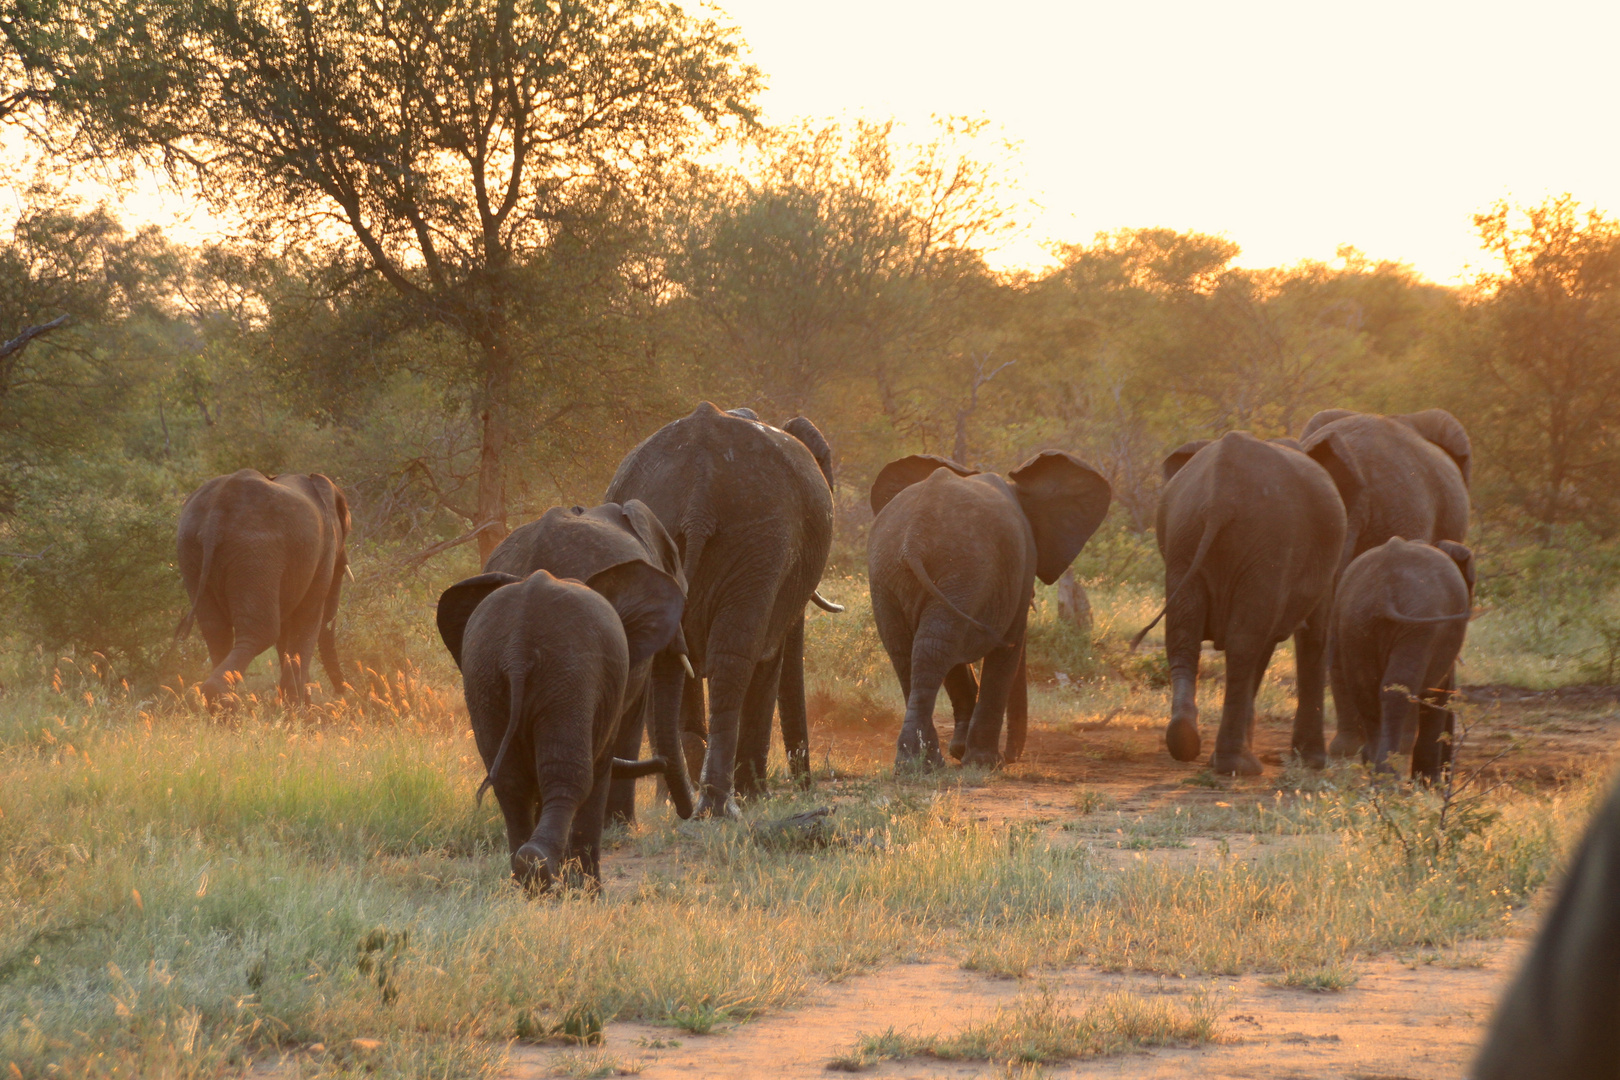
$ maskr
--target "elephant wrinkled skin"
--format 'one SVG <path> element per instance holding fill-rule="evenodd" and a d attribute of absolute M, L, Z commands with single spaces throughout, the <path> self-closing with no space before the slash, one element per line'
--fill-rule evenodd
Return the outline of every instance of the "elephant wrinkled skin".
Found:
<path fill-rule="evenodd" d="M 830 550 L 832 523 L 830 448 L 812 423 L 798 416 L 779 429 L 704 402 L 689 416 L 668 424 L 633 449 L 620 465 L 606 493 L 607 501 L 641 500 L 653 510 L 678 547 L 689 585 L 683 627 L 693 666 L 708 683 L 708 740 L 702 771 L 697 814 L 738 816 L 733 790 L 748 795 L 763 789 L 773 710 L 780 705 L 784 751 L 795 776 L 808 777 L 808 727 L 803 682 L 804 607 L 813 599 Z M 682 702 L 683 671 L 660 658 L 654 665 L 655 730 L 673 722 Z M 685 686 L 687 701 L 699 703 L 701 682 Z"/>
<path fill-rule="evenodd" d="M 1202 641 L 1209 640 L 1227 655 L 1222 720 L 1209 766 L 1217 773 L 1253 775 L 1262 771 L 1252 748 L 1255 695 L 1277 644 L 1292 635 L 1301 661 L 1293 748 L 1307 763 L 1322 763 L 1323 653 L 1333 584 L 1346 531 L 1344 504 L 1329 472 L 1297 449 L 1291 440 L 1263 441 L 1245 432 L 1230 432 L 1219 440 L 1188 443 L 1171 454 L 1164 463 L 1166 482 L 1157 508 L 1157 541 L 1166 566 L 1166 645 L 1172 683 L 1172 710 L 1165 741 L 1176 760 L 1193 761 L 1200 752 L 1196 690 Z"/>
<path fill-rule="evenodd" d="M 1384 768 L 1390 752 L 1411 752 L 1411 775 L 1438 782 L 1449 755 L 1453 716 L 1445 706 L 1453 688 L 1454 668 L 1470 619 L 1474 574 L 1474 556 L 1468 547 L 1444 540 L 1433 546 L 1396 537 L 1358 556 L 1342 574 L 1336 590 L 1330 629 L 1332 645 L 1331 680 L 1341 731 L 1347 728 L 1366 732 L 1365 756 L 1376 767 Z"/>
<path fill-rule="evenodd" d="M 1009 716 L 1006 760 L 1015 760 L 1021 752 L 1027 720 L 1023 639 L 1036 577 L 1049 585 L 1058 580 L 1105 517 L 1111 500 L 1111 487 L 1100 474 L 1069 454 L 1048 449 L 1030 459 L 1003 479 L 933 455 L 915 455 L 892 462 L 879 473 L 869 497 L 876 516 L 869 537 L 868 565 L 874 620 L 908 702 L 897 749 L 897 764 L 923 757 L 932 765 L 943 764 L 932 714 L 942 684 L 951 698 L 955 724 L 949 751 L 965 765 L 996 765 L 1005 759 L 999 747 L 1004 714 Z M 976 687 L 970 664 L 983 658 L 982 685 Z"/>
<path fill-rule="evenodd" d="M 522 579 L 508 573 L 485 573 L 450 586 L 439 599 L 437 621 L 442 640 L 462 671 L 465 696 L 476 742 L 507 827 L 512 873 L 521 884 L 534 889 L 548 887 L 571 861 L 592 881 L 599 882 L 600 840 L 611 779 L 668 771 L 666 760 L 621 761 L 612 756 L 631 675 L 667 646 L 678 634 L 684 598 L 676 579 L 638 558 L 598 572 L 586 584 L 557 578 L 541 569 Z"/>
<path fill-rule="evenodd" d="M 483 568 L 485 573 L 505 573 L 521 579 L 542 568 L 556 577 L 586 581 L 609 567 L 639 559 L 671 576 L 685 593 L 686 583 L 676 545 L 651 510 L 636 499 L 623 504 L 607 503 L 589 509 L 553 507 L 538 519 L 513 530 L 490 555 Z M 651 699 L 649 680 L 651 664 L 642 664 L 630 673 L 613 753 L 618 758 L 635 758 L 639 753 Z M 623 777 L 613 780 L 606 809 L 610 820 L 634 821 L 635 779 Z M 672 726 L 670 730 L 650 732 L 656 754 L 678 768 L 682 759 L 679 730 Z M 687 649 L 679 631 L 666 648 L 668 663 L 679 666 Z M 687 793 L 684 783 L 670 784 L 679 812 L 689 817 L 691 804 L 678 802 Z"/>
<path fill-rule="evenodd" d="M 1470 510 L 1471 443 L 1465 428 L 1448 411 L 1436 409 L 1390 417 L 1336 409 L 1319 412 L 1307 422 L 1300 440 L 1301 448 L 1330 472 L 1342 495 L 1347 517 L 1347 530 L 1339 568 L 1341 572 L 1357 557 L 1395 537 L 1432 543 L 1444 540 L 1462 543 L 1466 538 Z M 1349 757 L 1361 750 L 1365 737 L 1361 731 L 1344 726 L 1345 709 L 1337 709 L 1340 719 L 1329 753 L 1336 757 Z"/>
<path fill-rule="evenodd" d="M 307 704 L 316 649 L 336 690 L 345 686 L 332 627 L 348 562 L 345 547 L 351 519 L 344 494 L 323 474 L 286 474 L 270 477 L 250 468 L 206 481 L 185 500 L 180 515 L 177 546 L 179 566 L 192 606 L 177 628 L 177 639 L 187 636 L 194 618 L 208 646 L 213 669 L 200 688 L 210 703 L 227 692 L 255 657 L 274 646 L 280 663 L 279 696 L 288 704 Z"/>

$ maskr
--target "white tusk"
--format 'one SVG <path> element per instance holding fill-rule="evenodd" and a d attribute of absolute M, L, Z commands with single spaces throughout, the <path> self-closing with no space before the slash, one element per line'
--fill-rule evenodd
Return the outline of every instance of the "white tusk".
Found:
<path fill-rule="evenodd" d="M 352 571 L 352 567 L 348 564 L 345 564 L 345 574 L 351 582 L 356 581 Z"/>
<path fill-rule="evenodd" d="M 681 660 L 684 670 L 689 678 L 696 679 L 697 677 L 688 657 L 682 653 Z"/>

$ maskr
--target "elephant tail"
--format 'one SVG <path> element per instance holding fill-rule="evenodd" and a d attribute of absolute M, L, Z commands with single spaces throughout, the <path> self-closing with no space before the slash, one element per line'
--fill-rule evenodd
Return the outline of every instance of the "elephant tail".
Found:
<path fill-rule="evenodd" d="M 526 671 L 523 666 L 518 666 L 510 676 L 510 697 L 509 720 L 500 745 L 484 780 L 479 787 L 475 799 L 476 804 L 480 806 L 484 792 L 492 787 L 522 719 L 524 703 L 524 690 Z"/>
<path fill-rule="evenodd" d="M 203 541 L 203 554 L 197 584 L 197 591 L 187 612 L 182 618 L 176 628 L 174 639 L 176 646 L 190 634 L 200 601 L 208 587 L 215 551 L 213 521 L 211 516 L 202 531 Z"/>
<path fill-rule="evenodd" d="M 1411 625 L 1422 625 L 1472 620 L 1472 612 L 1465 612 L 1457 614 L 1433 616 L 1413 616 L 1402 613 L 1392 603 L 1387 605 L 1383 613 L 1384 617 L 1394 622 Z"/>
<path fill-rule="evenodd" d="M 905 564 L 925 589 L 955 615 L 998 639 L 1004 636 L 1001 632 L 962 611 L 950 600 L 930 577 L 918 556 L 908 549 L 904 555 Z"/>
<path fill-rule="evenodd" d="M 1215 540 L 1224 524 L 1224 520 L 1207 520 L 1192 561 L 1174 590 L 1167 597 L 1165 603 L 1149 624 L 1141 629 L 1130 641 L 1129 651 L 1134 652 L 1145 637 L 1167 613 L 1169 607 L 1180 594 L 1187 584 L 1201 568 Z"/>

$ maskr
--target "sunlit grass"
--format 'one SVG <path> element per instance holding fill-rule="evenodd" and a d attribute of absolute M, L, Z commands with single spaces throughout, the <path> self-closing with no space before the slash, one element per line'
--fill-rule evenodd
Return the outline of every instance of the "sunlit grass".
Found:
<path fill-rule="evenodd" d="M 1112 969 L 1175 972 L 1329 973 L 1373 952 L 1488 934 L 1542 882 L 1585 810 L 1586 790 L 1504 800 L 1500 819 L 1446 862 L 1409 865 L 1351 791 L 1269 798 L 1211 811 L 1188 825 L 1154 819 L 1137 823 L 1144 832 L 1232 830 L 1286 838 L 1255 860 L 1099 861 L 1085 836 L 978 820 L 961 809 L 958 773 L 920 781 L 873 778 L 842 783 L 831 844 L 812 847 L 764 843 L 752 823 L 810 807 L 809 796 L 780 797 L 750 809 L 747 823 L 679 823 L 644 794 L 643 823 L 617 843 L 628 860 L 610 860 L 605 898 L 526 899 L 508 884 L 499 815 L 471 800 L 480 772 L 470 738 L 450 713 L 402 713 L 386 723 L 258 707 L 221 720 L 184 708 L 89 701 L 64 691 L 56 715 L 35 715 L 0 754 L 0 1061 L 33 1075 L 222 1075 L 250 1056 L 294 1050 L 312 1075 L 363 1067 L 385 1075 L 482 1076 L 500 1058 L 502 1041 L 547 1029 L 581 1010 L 705 1031 L 798 1001 L 808 986 L 909 957 L 945 955 L 979 971 L 1019 974 L 1086 962 Z M 1086 822 L 1115 817 L 1096 803 Z"/>
<path fill-rule="evenodd" d="M 851 1051 L 827 1064 L 835 1071 L 861 1071 L 882 1061 L 924 1056 L 957 1061 L 992 1061 L 1009 1065 L 1054 1063 L 1071 1059 L 1116 1054 L 1147 1047 L 1203 1045 L 1218 1034 L 1215 1000 L 1206 994 L 1183 1001 L 1152 1000 L 1126 992 L 1105 993 L 1075 1003 L 1043 987 L 999 1008 L 987 1019 L 955 1033 L 918 1034 L 887 1029 L 883 1034 L 862 1034 Z"/>

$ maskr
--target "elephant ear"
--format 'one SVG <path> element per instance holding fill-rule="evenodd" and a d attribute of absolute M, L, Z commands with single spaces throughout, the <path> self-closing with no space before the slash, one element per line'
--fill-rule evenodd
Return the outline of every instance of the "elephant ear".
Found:
<path fill-rule="evenodd" d="M 441 638 L 459 668 L 462 662 L 462 650 L 465 627 L 477 607 L 489 594 L 502 587 L 523 580 L 515 575 L 497 572 L 481 574 L 454 584 L 441 595 L 437 608 L 436 621 Z"/>
<path fill-rule="evenodd" d="M 1300 436 L 1301 441 L 1307 441 L 1311 435 L 1321 428 L 1340 419 L 1358 414 L 1352 410 L 1339 408 L 1319 411 L 1308 420 Z"/>
<path fill-rule="evenodd" d="M 1111 502 L 1111 486 L 1102 475 L 1069 453 L 1045 449 L 1008 475 L 1016 496 L 1032 528 L 1037 550 L 1036 575 L 1047 585 L 1055 584 L 1105 518 Z"/>
<path fill-rule="evenodd" d="M 1475 555 L 1470 548 L 1454 541 L 1440 540 L 1433 545 L 1443 552 L 1456 563 L 1464 578 L 1471 599 L 1474 594 L 1476 579 Z"/>
<path fill-rule="evenodd" d="M 1422 437 L 1447 453 L 1457 465 L 1466 486 L 1471 483 L 1471 442 L 1464 425 L 1445 409 L 1433 408 L 1416 413 L 1397 416 L 1392 418 L 1418 432 Z"/>
<path fill-rule="evenodd" d="M 640 499 L 629 499 L 620 508 L 623 520 L 647 551 L 652 562 L 671 576 L 680 584 L 684 594 L 687 584 L 678 548 L 658 517 Z"/>
<path fill-rule="evenodd" d="M 797 439 L 810 450 L 827 482 L 830 490 L 836 490 L 832 465 L 832 450 L 826 439 L 815 425 L 807 417 L 797 416 L 783 424 L 783 430 Z"/>
<path fill-rule="evenodd" d="M 630 665 L 634 666 L 668 646 L 680 632 L 685 599 L 682 589 L 673 577 L 643 560 L 630 560 L 601 571 L 592 576 L 586 584 L 606 598 L 613 605 L 622 623 L 629 648 Z"/>
<path fill-rule="evenodd" d="M 1308 436 L 1301 442 L 1304 452 L 1324 467 L 1331 477 L 1340 494 L 1346 513 L 1350 517 L 1352 533 L 1347 538 L 1347 545 L 1354 540 L 1355 511 L 1365 487 L 1365 482 L 1346 439 L 1329 427 Z"/>
<path fill-rule="evenodd" d="M 944 467 L 963 477 L 977 475 L 977 471 L 942 456 L 927 454 L 918 454 L 892 461 L 882 469 L 873 483 L 870 494 L 870 503 L 874 514 L 879 513 L 900 491 L 924 480 L 939 468 Z"/>
<path fill-rule="evenodd" d="M 1165 458 L 1162 464 L 1163 479 L 1167 482 L 1194 456 L 1205 447 L 1211 444 L 1214 440 L 1204 439 L 1189 442 L 1182 445 Z"/>

